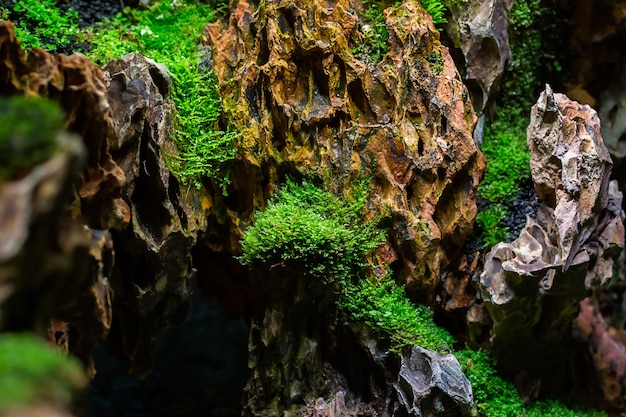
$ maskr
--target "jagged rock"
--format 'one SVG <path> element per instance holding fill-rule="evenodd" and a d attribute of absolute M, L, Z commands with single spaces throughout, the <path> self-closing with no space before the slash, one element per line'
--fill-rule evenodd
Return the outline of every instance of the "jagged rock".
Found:
<path fill-rule="evenodd" d="M 432 293 L 442 271 L 457 254 L 467 235 L 471 232 L 476 210 L 474 193 L 486 164 L 471 135 L 476 119 L 467 93 L 447 49 L 441 45 L 430 16 L 414 1 L 384 11 L 389 35 L 390 51 L 377 66 L 360 60 L 351 48 L 360 40 L 359 27 L 360 1 L 341 0 L 332 4 L 306 0 L 263 3 L 258 7 L 244 1 L 234 3 L 228 26 L 209 25 L 205 31 L 213 52 L 212 61 L 214 70 L 222 84 L 228 116 L 243 129 L 230 195 L 236 195 L 237 211 L 228 213 L 229 229 L 240 233 L 255 209 L 261 208 L 283 175 L 317 174 L 339 191 L 347 181 L 363 173 L 372 178 L 370 210 L 389 213 L 392 224 L 387 254 L 396 264 L 409 290 Z"/>
<path fill-rule="evenodd" d="M 130 206 L 130 223 L 125 229 L 114 234 L 116 264 L 110 281 L 115 295 L 114 313 L 119 327 L 113 327 L 109 346 L 128 367 L 132 375 L 143 376 L 150 371 L 156 331 L 173 320 L 183 319 L 187 305 L 190 283 L 193 273 L 191 265 L 191 249 L 195 242 L 198 231 L 207 227 L 200 194 L 194 190 L 181 190 L 179 182 L 167 168 L 166 155 L 174 153 L 175 149 L 171 138 L 173 105 L 170 97 L 171 81 L 166 68 L 136 53 L 132 53 L 110 62 L 104 68 L 111 114 L 116 140 L 110 147 L 113 157 L 126 174 L 127 183 L 123 190 L 123 198 Z"/>
<path fill-rule="evenodd" d="M 611 330 L 598 310 L 589 297 L 580 302 L 580 312 L 574 323 L 574 333 L 575 339 L 581 342 L 588 356 L 591 360 L 591 366 L 594 371 L 591 375 L 586 375 L 588 381 L 584 386 L 586 396 L 590 399 L 593 406 L 605 408 L 610 407 L 617 409 L 624 409 L 624 393 L 626 389 L 624 382 L 626 374 L 626 349 L 622 341 L 611 334 Z"/>
<path fill-rule="evenodd" d="M 553 93 L 548 85 L 532 110 L 528 134 L 528 142 L 531 153 L 531 171 L 536 190 L 542 200 L 536 219 L 528 219 L 526 227 L 514 242 L 497 244 L 486 257 L 484 270 L 480 278 L 480 285 L 485 304 L 493 323 L 491 338 L 492 349 L 505 369 L 510 372 L 524 370 L 533 377 L 549 368 L 552 375 L 543 375 L 551 384 L 564 375 L 571 347 L 568 341 L 571 335 L 571 326 L 578 313 L 578 304 L 587 294 L 592 285 L 602 285 L 611 277 L 613 262 L 624 246 L 622 195 L 614 181 L 609 183 L 611 160 L 601 138 L 599 120 L 593 109 L 569 100 L 565 95 Z"/>
<path fill-rule="evenodd" d="M 455 47 L 461 50 L 466 71 L 464 76 L 465 82 L 471 92 L 475 110 L 480 114 L 492 103 L 499 89 L 500 80 L 511 55 L 509 45 L 507 13 L 511 6 L 511 0 L 472 0 L 463 2 L 447 2 L 452 16 L 445 28 L 447 34 L 452 40 Z"/>
<path fill-rule="evenodd" d="M 447 416 L 452 415 L 459 416 L 472 415 L 473 403 L 472 385 L 462 371 L 458 360 L 451 354 L 442 354 L 425 349 L 416 346 L 402 356 L 397 385 L 395 385 L 400 401 L 406 408 L 409 415 Z"/>
<path fill-rule="evenodd" d="M 77 186 L 77 193 L 80 198 L 81 212 L 89 226 L 98 229 L 106 229 L 124 222 L 124 213 L 114 209 L 124 203 L 119 200 L 121 188 L 125 182 L 124 173 L 113 160 L 108 150 L 114 139 L 113 125 L 108 111 L 109 107 L 102 71 L 81 53 L 68 56 L 61 54 L 54 57 L 41 49 L 35 48 L 26 57 L 14 35 L 12 22 L 2 21 L 0 25 L 0 96 L 20 94 L 40 96 L 59 102 L 66 112 L 68 130 L 80 135 L 87 150 L 87 163 L 81 173 L 80 182 Z"/>

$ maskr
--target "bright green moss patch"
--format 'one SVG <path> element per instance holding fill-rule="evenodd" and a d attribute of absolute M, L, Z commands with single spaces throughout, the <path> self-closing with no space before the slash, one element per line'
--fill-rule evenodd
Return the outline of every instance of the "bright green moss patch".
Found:
<path fill-rule="evenodd" d="M 446 330 L 434 324 L 432 311 L 427 306 L 413 304 L 405 295 L 404 288 L 399 286 L 388 275 L 382 282 L 375 279 L 363 279 L 356 284 L 349 284 L 344 287 L 340 300 L 340 305 L 354 321 L 364 322 L 373 330 L 388 337 L 392 343 L 392 350 L 398 351 L 405 346 L 418 345 L 422 347 L 438 351 L 444 347 L 452 347 L 454 340 Z"/>
<path fill-rule="evenodd" d="M 56 136 L 64 128 L 64 115 L 58 104 L 44 99 L 16 96 L 11 98 L 0 98 L 0 180 L 4 179 L 21 177 L 36 165 L 48 159 L 58 148 Z"/>
<path fill-rule="evenodd" d="M 0 335 L 0 414 L 7 408 L 40 404 L 47 404 L 67 407 L 71 404 L 73 397 L 88 382 L 79 362 L 73 358 L 64 356 L 33 336 L 26 334 L 15 334 L 5 333 Z"/>
<path fill-rule="evenodd" d="M 254 224 L 246 230 L 241 242 L 243 253 L 241 260 L 251 267 L 280 265 L 308 276 L 336 282 L 347 282 L 364 267 L 366 256 L 382 243 L 384 235 L 376 229 L 374 223 L 364 221 L 365 185 L 358 185 L 345 200 L 341 200 L 330 193 L 305 181 L 300 184 L 288 180 L 283 187 L 268 203 L 266 209 L 255 214 Z"/>
<path fill-rule="evenodd" d="M 54 52 L 75 42 L 79 29 L 77 22 L 78 18 L 76 13 L 63 14 L 55 6 L 56 0 L 17 0 L 12 10 L 0 7 L 0 13 L 3 19 L 7 19 L 11 16 L 18 16 L 15 22 L 15 35 L 20 41 L 24 49 L 29 50 L 38 47 Z"/>
<path fill-rule="evenodd" d="M 512 382 L 501 377 L 497 371 L 495 361 L 487 352 L 465 349 L 455 354 L 461 365 L 473 388 L 475 404 L 481 416 L 492 417 L 606 417 L 606 413 L 593 410 L 582 410 L 569 407 L 560 401 L 552 400 L 539 401 L 529 405 L 525 405 Z"/>
<path fill-rule="evenodd" d="M 224 190 L 229 181 L 226 165 L 235 158 L 235 141 L 239 134 L 235 129 L 221 129 L 222 103 L 217 85 L 217 79 L 210 70 L 199 68 L 203 57 L 197 41 L 201 38 L 204 26 L 217 18 L 215 6 L 188 1 L 184 2 L 160 2 L 146 10 L 126 11 L 126 15 L 120 15 L 111 21 L 98 26 L 92 34 L 93 48 L 88 56 L 102 64 L 127 52 L 137 51 L 167 66 L 174 80 L 173 97 L 179 116 L 176 122 L 176 132 L 173 137 L 179 152 L 169 158 L 170 168 L 183 182 L 201 188 L 203 178 L 213 179 Z"/>
<path fill-rule="evenodd" d="M 481 231 L 482 244 L 487 247 L 493 246 L 500 242 L 506 241 L 509 237 L 508 228 L 502 225 L 506 212 L 503 206 L 496 204 L 479 213 L 476 217 L 476 221 Z"/>

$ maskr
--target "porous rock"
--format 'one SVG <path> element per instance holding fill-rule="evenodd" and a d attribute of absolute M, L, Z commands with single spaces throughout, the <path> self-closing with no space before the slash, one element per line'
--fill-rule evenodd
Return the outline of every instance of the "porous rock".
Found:
<path fill-rule="evenodd" d="M 122 194 L 130 209 L 130 223 L 122 230 L 114 233 L 116 263 L 111 284 L 115 293 L 114 313 L 119 327 L 111 329 L 115 354 L 123 360 L 133 375 L 142 376 L 150 371 L 156 331 L 173 320 L 182 319 L 187 307 L 190 283 L 193 273 L 191 265 L 191 249 L 195 242 L 198 231 L 207 226 L 200 193 L 193 189 L 182 188 L 167 166 L 167 154 L 174 154 L 172 118 L 174 107 L 170 97 L 171 81 L 166 68 L 137 53 L 132 53 L 106 64 L 104 69 L 111 115 L 116 141 L 110 147 L 112 155 L 127 176 L 127 182 Z M 137 331 L 138 321 L 141 325 Z"/>
<path fill-rule="evenodd" d="M 448 2 L 449 7 L 452 17 L 445 26 L 445 30 L 452 40 L 455 47 L 459 49 L 462 53 L 465 69 L 464 80 L 472 95 L 475 110 L 480 114 L 492 103 L 499 89 L 502 75 L 511 55 L 509 44 L 507 14 L 512 2 L 508 0 L 471 0 L 463 2 Z"/>
<path fill-rule="evenodd" d="M 513 243 L 499 243 L 488 253 L 480 280 L 480 286 L 487 310 L 493 321 L 491 340 L 492 349 L 506 370 L 515 373 L 523 369 L 533 379 L 549 366 L 551 374 L 544 377 L 547 384 L 553 383 L 566 372 L 566 364 L 571 352 L 570 341 L 572 323 L 578 314 L 578 303 L 586 296 L 593 285 L 602 285 L 611 277 L 613 262 L 624 247 L 622 196 L 615 182 L 609 182 L 611 160 L 601 138 L 599 120 L 595 111 L 588 106 L 571 101 L 565 95 L 553 93 L 548 85 L 532 110 L 528 134 L 528 143 L 531 153 L 531 172 L 536 190 L 542 201 L 536 219 L 529 218 L 525 228 Z"/>
<path fill-rule="evenodd" d="M 347 182 L 362 174 L 372 178 L 369 208 L 373 212 L 390 214 L 392 225 L 386 252 L 395 262 L 408 289 L 432 293 L 442 271 L 457 254 L 466 237 L 471 231 L 476 212 L 475 191 L 485 166 L 484 159 L 471 137 L 476 118 L 469 97 L 447 49 L 442 46 L 430 17 L 417 2 L 409 2 L 384 11 L 389 35 L 390 51 L 378 65 L 359 58 L 352 50 L 361 40 L 362 6 L 360 1 L 343 0 L 331 3 L 307 0 L 261 3 L 258 7 L 246 1 L 234 2 L 228 26 L 209 25 L 205 31 L 212 49 L 213 68 L 222 85 L 228 116 L 243 129 L 230 193 L 237 196 L 238 217 L 226 219 L 241 229 L 242 212 L 250 216 L 256 208 L 261 208 L 283 175 L 315 174 L 327 179 L 330 187 L 340 192 Z"/>

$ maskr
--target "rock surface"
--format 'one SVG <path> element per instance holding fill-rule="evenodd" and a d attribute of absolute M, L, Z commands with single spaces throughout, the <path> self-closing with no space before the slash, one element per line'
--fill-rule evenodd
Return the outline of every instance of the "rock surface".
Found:
<path fill-rule="evenodd" d="M 499 89 L 502 76 L 505 68 L 511 56 L 508 33 L 507 12 L 511 6 L 511 0 L 471 0 L 463 2 L 448 2 L 452 18 L 445 27 L 445 31 L 452 40 L 455 47 L 461 50 L 463 57 L 465 69 L 464 81 L 470 90 L 476 112 L 481 113 L 492 104 Z"/>
<path fill-rule="evenodd" d="M 572 323 L 578 314 L 578 304 L 587 294 L 592 286 L 605 284 L 611 276 L 614 260 L 624 248 L 622 197 L 615 182 L 609 182 L 611 160 L 601 138 L 599 120 L 592 108 L 572 101 L 562 94 L 554 94 L 548 85 L 532 110 L 530 125 L 528 129 L 528 142 L 531 153 L 531 171 L 536 190 L 542 201 L 536 219 L 528 219 L 526 227 L 514 242 L 497 244 L 486 257 L 484 270 L 480 278 L 480 286 L 487 310 L 493 322 L 491 341 L 493 351 L 507 371 L 516 373 L 523 369 L 533 379 L 549 366 L 553 374 L 546 377 L 546 384 L 558 384 L 557 380 L 566 372 Z"/>
<path fill-rule="evenodd" d="M 213 67 L 222 84 L 229 117 L 243 128 L 231 194 L 236 195 L 238 218 L 229 215 L 231 224 L 240 224 L 241 214 L 250 215 L 257 208 L 262 208 L 273 187 L 285 174 L 295 176 L 316 174 L 341 190 L 347 182 L 360 175 L 372 178 L 370 209 L 377 213 L 388 212 L 393 224 L 387 249 L 388 257 L 410 290 L 432 293 L 442 271 L 457 254 L 465 238 L 471 231 L 476 212 L 475 189 L 485 167 L 484 159 L 470 136 L 476 119 L 466 90 L 445 47 L 441 46 L 430 17 L 415 1 L 385 11 L 390 47 L 389 53 L 375 66 L 357 58 L 352 49 L 360 39 L 361 2 L 345 0 L 329 3 L 309 1 L 264 3 L 259 8 L 245 1 L 233 3 L 229 26 L 209 25 L 206 31 L 213 54 Z"/>

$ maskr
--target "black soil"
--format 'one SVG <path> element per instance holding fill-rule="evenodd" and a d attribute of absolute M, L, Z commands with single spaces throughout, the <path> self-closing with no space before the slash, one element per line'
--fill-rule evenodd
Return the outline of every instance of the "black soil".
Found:
<path fill-rule="evenodd" d="M 534 218 L 540 205 L 541 201 L 535 191 L 532 180 L 528 179 L 521 184 L 516 198 L 509 202 L 502 204 L 507 212 L 502 225 L 508 229 L 509 236 L 506 242 L 511 242 L 517 238 L 524 227 L 528 216 Z M 481 231 L 478 225 L 475 225 L 474 233 L 467 239 L 464 248 L 464 253 L 471 254 L 485 249 L 480 240 Z M 487 209 L 493 204 L 479 198 L 477 204 L 479 212 Z"/>
<path fill-rule="evenodd" d="M 57 7 L 64 12 L 67 12 L 74 9 L 78 14 L 79 18 L 79 25 L 88 26 L 95 24 L 95 23 L 114 16 L 118 13 L 122 12 L 124 3 L 119 0 L 70 0 L 66 2 L 60 2 Z"/>

